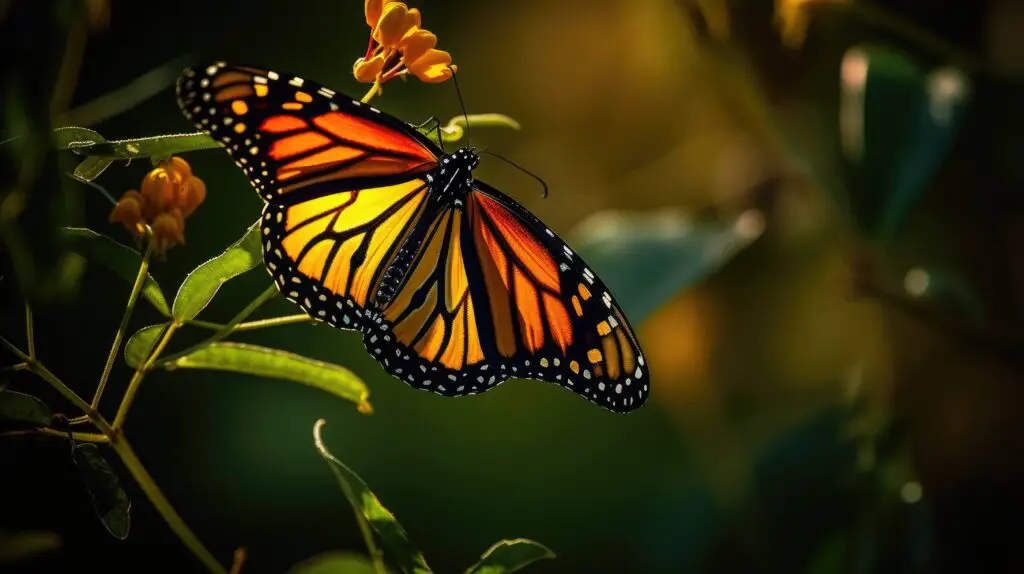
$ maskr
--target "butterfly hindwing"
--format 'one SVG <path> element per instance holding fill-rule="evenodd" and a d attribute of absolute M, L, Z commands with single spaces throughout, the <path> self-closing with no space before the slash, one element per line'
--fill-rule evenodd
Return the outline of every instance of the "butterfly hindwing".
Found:
<path fill-rule="evenodd" d="M 493 188 L 479 182 L 462 206 L 441 208 L 432 218 L 406 279 L 382 311 L 382 331 L 371 330 L 363 337 L 368 350 L 392 374 L 416 388 L 453 396 L 484 392 L 510 378 L 533 378 L 559 384 L 612 411 L 626 412 L 642 406 L 649 394 L 648 374 L 636 335 L 606 287 L 574 252 L 527 210 Z"/>

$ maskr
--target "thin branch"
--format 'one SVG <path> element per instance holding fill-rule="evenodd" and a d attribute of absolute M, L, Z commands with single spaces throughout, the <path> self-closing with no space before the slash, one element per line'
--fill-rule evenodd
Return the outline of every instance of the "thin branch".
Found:
<path fill-rule="evenodd" d="M 291 324 L 311 322 L 315 319 L 307 314 L 295 314 L 291 315 L 278 317 L 241 323 L 234 327 L 233 332 L 237 332 L 261 329 Z M 226 328 L 227 325 L 218 323 L 196 320 L 185 321 L 185 324 L 210 330 L 218 331 Z"/>
<path fill-rule="evenodd" d="M 147 278 L 149 265 L 154 249 L 155 243 L 150 236 L 147 241 L 147 247 L 143 257 L 131 292 L 124 312 L 109 353 L 91 404 L 92 409 L 98 409 L 114 363 L 121 346 L 129 321 Z"/>
<path fill-rule="evenodd" d="M 116 432 L 123 428 L 124 423 L 139 387 L 148 371 L 152 369 L 154 363 L 166 347 L 174 333 L 178 327 L 178 323 L 171 323 L 165 330 L 163 335 L 159 342 L 144 362 L 139 365 L 130 381 L 114 420 L 113 427 Z"/>
<path fill-rule="evenodd" d="M 43 427 L 38 428 L 10 431 L 0 433 L 0 437 L 6 437 L 30 435 L 43 435 L 67 438 L 69 433 L 66 431 Z M 71 432 L 71 438 L 76 441 L 82 442 L 109 443 L 110 439 L 106 435 L 94 433 Z"/>

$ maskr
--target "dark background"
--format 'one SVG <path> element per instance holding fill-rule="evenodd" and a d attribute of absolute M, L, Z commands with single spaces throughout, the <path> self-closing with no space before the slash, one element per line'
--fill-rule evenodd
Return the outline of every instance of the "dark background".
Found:
<path fill-rule="evenodd" d="M 858 201 L 848 187 L 811 172 L 839 173 L 835 120 L 839 57 L 850 44 L 870 39 L 900 45 L 931 66 L 943 59 L 872 18 L 834 7 L 815 12 L 802 50 L 781 46 L 772 2 L 625 0 L 419 3 L 425 24 L 453 56 L 468 111 L 505 113 L 521 121 L 523 131 L 478 130 L 473 139 L 543 176 L 552 196 L 541 201 L 534 182 L 499 162 L 484 162 L 477 175 L 510 193 L 563 235 L 590 213 L 611 207 L 641 211 L 675 208 L 728 215 L 753 206 L 765 212 L 768 232 L 718 274 L 673 299 L 638 326 L 654 375 L 653 400 L 625 418 L 609 413 L 551 385 L 514 381 L 484 395 L 454 401 L 415 391 L 383 374 L 353 334 L 302 324 L 236 337 L 348 366 L 369 384 L 375 413 L 368 417 L 322 392 L 280 381 L 213 372 L 153 373 L 138 394 L 126 431 L 143 462 L 193 530 L 224 564 L 239 545 L 249 549 L 245 572 L 277 572 L 330 548 L 365 551 L 350 510 L 310 439 L 313 422 L 324 417 L 326 442 L 394 511 L 436 572 L 461 571 L 497 539 L 524 536 L 546 543 L 559 557 L 530 567 L 535 572 L 1020 572 L 1024 436 L 1019 425 L 1024 388 L 1019 361 L 993 359 L 989 349 L 952 337 L 945 321 L 910 318 L 893 303 L 857 295 L 849 278 L 850 262 L 863 246 L 834 200 L 836 188 Z M 950 155 L 896 241 L 866 249 L 876 280 L 900 288 L 905 271 L 921 264 L 966 287 L 988 321 L 1018 329 L 1024 309 L 1021 285 L 1021 79 L 1024 75 L 1024 10 L 1014 1 L 874 2 L 986 63 L 972 79 L 972 107 Z M 71 109 L 179 57 L 184 64 L 220 59 L 296 73 L 357 97 L 367 89 L 352 79 L 351 64 L 365 49 L 368 32 L 359 2 L 341 0 L 120 2 L 109 5 L 109 22 L 89 32 Z M 125 472 L 120 476 L 133 502 L 131 535 L 117 542 L 96 521 L 63 440 L 48 437 L 0 437 L 0 529 L 56 531 L 63 548 L 9 568 L 25 572 L 86 569 L 197 571 L 199 567 Z M 40 358 L 83 395 L 91 395 L 131 286 L 89 265 L 71 295 L 54 299 L 34 292 Z M 5 135 L 45 116 L 69 25 L 81 12 L 80 1 L 2 1 Z M 187 223 L 187 241 L 151 270 L 170 297 L 187 272 L 237 239 L 258 215 L 261 203 L 240 172 L 220 150 L 186 155 L 208 190 L 207 201 Z M 60 177 L 55 153 L 40 186 L 63 191 L 37 195 L 22 227 L 46 262 L 46 225 L 56 213 L 130 244 L 124 229 L 107 224 L 109 205 L 95 190 Z M 190 131 L 169 88 L 92 127 L 110 139 Z M 413 123 L 461 112 L 452 84 L 430 84 L 390 82 L 374 105 Z M 268 283 L 259 268 L 225 285 L 201 318 L 224 322 Z M 23 285 L 13 275 L 4 249 L 0 335 L 23 344 Z M 149 163 L 115 164 L 96 182 L 115 195 L 137 186 Z M 35 379 L 18 373 L 12 387 L 42 397 L 58 411 L 77 414 Z M 112 415 L 131 371 L 119 360 L 102 408 Z M 161 321 L 158 313 L 141 303 L 131 330 Z M 257 313 L 265 318 L 297 311 L 277 298 Z M 906 503 L 907 483 L 923 487 L 924 498 Z M 6 194 L 17 164 L 8 162 L 2 175 Z M 185 330 L 181 343 L 204 334 Z"/>

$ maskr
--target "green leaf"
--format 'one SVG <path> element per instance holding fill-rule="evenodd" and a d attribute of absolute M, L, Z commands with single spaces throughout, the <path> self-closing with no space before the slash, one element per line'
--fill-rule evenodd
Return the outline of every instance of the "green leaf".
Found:
<path fill-rule="evenodd" d="M 172 315 L 176 320 L 183 321 L 194 319 L 210 302 L 223 283 L 257 266 L 262 262 L 262 252 L 259 221 L 252 225 L 244 236 L 227 248 L 224 252 L 200 265 L 187 276 L 178 291 L 173 304 Z"/>
<path fill-rule="evenodd" d="M 387 509 L 367 486 L 363 480 L 328 451 L 322 440 L 320 432 L 326 421 L 319 419 L 314 427 L 315 446 L 334 473 L 346 497 L 355 510 L 379 536 L 384 553 L 398 566 L 400 571 L 406 574 L 415 573 L 423 573 L 428 574 L 432 572 L 422 555 L 410 541 L 406 532 L 394 515 Z"/>
<path fill-rule="evenodd" d="M 677 211 L 667 210 L 646 214 L 610 210 L 593 214 L 569 232 L 570 243 L 603 280 L 631 320 L 638 323 L 676 294 L 709 276 L 760 235 L 764 224 L 756 211 L 747 212 L 730 221 L 718 222 L 698 222 Z"/>
<path fill-rule="evenodd" d="M 86 157 L 75 169 L 72 175 L 77 179 L 88 182 L 92 181 L 99 177 L 109 166 L 113 160 L 95 157 Z"/>
<path fill-rule="evenodd" d="M 62 543 L 60 536 L 53 532 L 41 531 L 21 531 L 19 532 L 0 532 L 0 563 L 9 563 L 41 553 L 55 550 L 61 547 Z"/>
<path fill-rule="evenodd" d="M 367 387 L 354 373 L 340 366 L 319 361 L 281 350 L 240 343 L 216 342 L 204 346 L 188 354 L 168 362 L 164 365 L 166 369 L 184 368 L 222 370 L 293 381 L 317 388 L 339 397 L 361 405 L 365 403 L 369 393 Z"/>
<path fill-rule="evenodd" d="M 193 133 L 191 134 L 174 134 L 132 139 L 100 142 L 95 144 L 78 146 L 74 148 L 77 153 L 97 159 L 102 159 L 109 162 L 116 160 L 130 160 L 149 157 L 166 158 L 182 153 L 192 151 L 218 148 L 219 144 L 208 135 L 204 133 Z"/>
<path fill-rule="evenodd" d="M 958 69 L 945 67 L 928 71 L 910 55 L 890 47 L 866 44 L 849 49 L 843 58 L 840 109 L 840 133 L 843 150 L 852 168 L 853 196 L 850 201 L 857 224 L 869 237 L 883 241 L 892 237 L 903 223 L 911 209 L 920 199 L 948 154 L 966 111 L 970 89 L 968 77 Z"/>
<path fill-rule="evenodd" d="M 47 426 L 51 423 L 52 415 L 48 406 L 39 399 L 30 395 L 3 389 L 0 393 L 0 423 L 11 424 L 17 426 L 27 426 L 36 427 Z"/>
<path fill-rule="evenodd" d="M 539 543 L 525 538 L 502 540 L 490 547 L 482 556 L 478 562 L 466 570 L 466 574 L 504 574 L 517 571 L 538 560 L 555 558 L 555 554 L 546 547 Z"/>
<path fill-rule="evenodd" d="M 372 563 L 367 557 L 351 553 L 339 551 L 321 553 L 297 564 L 288 570 L 288 574 L 374 574 L 375 570 Z"/>
<path fill-rule="evenodd" d="M 164 331 L 169 326 L 169 322 L 160 324 L 148 326 L 141 329 L 131 336 L 125 346 L 124 353 L 125 361 L 131 368 L 136 369 L 147 359 L 154 348 L 158 343 Z"/>
<path fill-rule="evenodd" d="M 82 474 L 87 489 L 91 497 L 96 514 L 106 529 L 116 538 L 123 540 L 127 538 L 130 527 L 130 510 L 131 504 L 114 471 L 101 455 L 98 446 L 92 443 L 76 445 L 73 457 Z"/>
<path fill-rule="evenodd" d="M 108 142 L 105 138 L 95 131 L 87 128 L 70 126 L 66 127 L 57 128 L 53 130 L 54 140 L 56 147 L 63 150 L 73 150 L 83 148 L 87 148 L 98 144 Z"/>
<path fill-rule="evenodd" d="M 62 232 L 69 241 L 69 247 L 89 260 L 99 263 L 130 283 L 134 283 L 141 264 L 141 256 L 137 251 L 106 236 L 86 228 L 65 227 Z M 170 309 L 161 289 L 151 274 L 148 274 L 141 294 L 157 311 L 166 316 L 170 316 Z"/>

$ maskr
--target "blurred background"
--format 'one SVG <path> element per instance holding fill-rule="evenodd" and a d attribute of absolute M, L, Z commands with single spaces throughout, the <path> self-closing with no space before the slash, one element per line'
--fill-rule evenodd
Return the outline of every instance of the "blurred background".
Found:
<path fill-rule="evenodd" d="M 495 540 L 522 536 L 541 541 L 558 556 L 530 567 L 535 572 L 1007 573 L 1024 571 L 1019 541 L 1024 532 L 1024 434 L 1019 425 L 1024 396 L 1024 270 L 1023 5 L 1013 0 L 938 1 L 642 0 L 475 2 L 412 2 L 458 66 L 460 87 L 469 113 L 500 112 L 519 120 L 523 130 L 477 129 L 472 142 L 498 152 L 545 178 L 552 196 L 542 200 L 534 181 L 500 162 L 485 161 L 476 174 L 514 197 L 575 245 L 601 236 L 631 246 L 628 259 L 649 261 L 652 273 L 623 273 L 613 253 L 594 261 L 636 324 L 653 374 L 653 400 L 627 417 L 612 414 L 552 385 L 514 380 L 485 395 L 453 400 L 416 391 L 384 374 L 352 333 L 303 324 L 238 335 L 237 340 L 278 347 L 348 367 L 368 383 L 375 412 L 371 417 L 322 392 L 286 382 L 215 372 L 156 372 L 144 381 L 126 431 L 143 462 L 196 534 L 224 564 L 240 545 L 249 550 L 244 572 L 279 572 L 331 548 L 365 552 L 354 517 L 310 439 L 313 422 L 324 417 L 326 443 L 392 509 L 436 572 L 461 571 Z M 292 72 L 357 97 L 367 89 L 352 78 L 352 62 L 364 53 L 369 30 L 356 0 L 109 2 L 102 0 L 0 0 L 2 139 L 80 124 L 113 139 L 192 131 L 176 106 L 171 82 L 183 66 L 217 59 Z M 124 228 L 107 223 L 110 205 L 99 191 L 67 176 L 80 159 L 65 151 L 34 155 L 23 137 L 3 144 L 0 335 L 24 342 L 23 299 L 34 301 L 39 357 L 79 392 L 91 396 L 131 286 L 104 269 L 67 256 L 53 237 L 59 225 L 86 226 L 131 245 Z M 0 529 L 54 531 L 61 548 L 0 568 L 28 572 L 100 567 L 112 571 L 201 570 L 127 474 L 119 471 L 133 506 L 131 535 L 115 541 L 97 521 L 62 439 L 0 437 Z M 185 156 L 209 190 L 206 202 L 188 221 L 187 241 L 151 271 L 170 296 L 187 272 L 234 242 L 260 214 L 261 201 L 224 152 L 210 149 Z M 390 82 L 373 105 L 412 123 L 461 113 L 453 85 Z M 201 318 L 224 322 L 269 283 L 263 268 L 227 283 Z M 115 162 L 95 182 L 115 196 L 137 186 L 151 164 Z M 78 414 L 35 378 L 13 372 L 10 388 L 40 396 L 59 412 Z M 119 359 L 103 409 L 113 411 L 132 371 Z M 697 266 L 666 293 L 648 292 L 669 270 Z M 292 314 L 298 310 L 280 297 L 260 309 L 258 318 Z M 154 309 L 140 304 L 130 331 L 161 321 Z M 14 204 L 17 177 L 38 167 L 36 183 Z M 739 227 L 745 239 L 724 250 L 710 239 Z M 680 238 L 690 259 L 662 257 L 659 248 Z M 634 237 L 654 220 L 666 226 L 668 239 Z"/>

